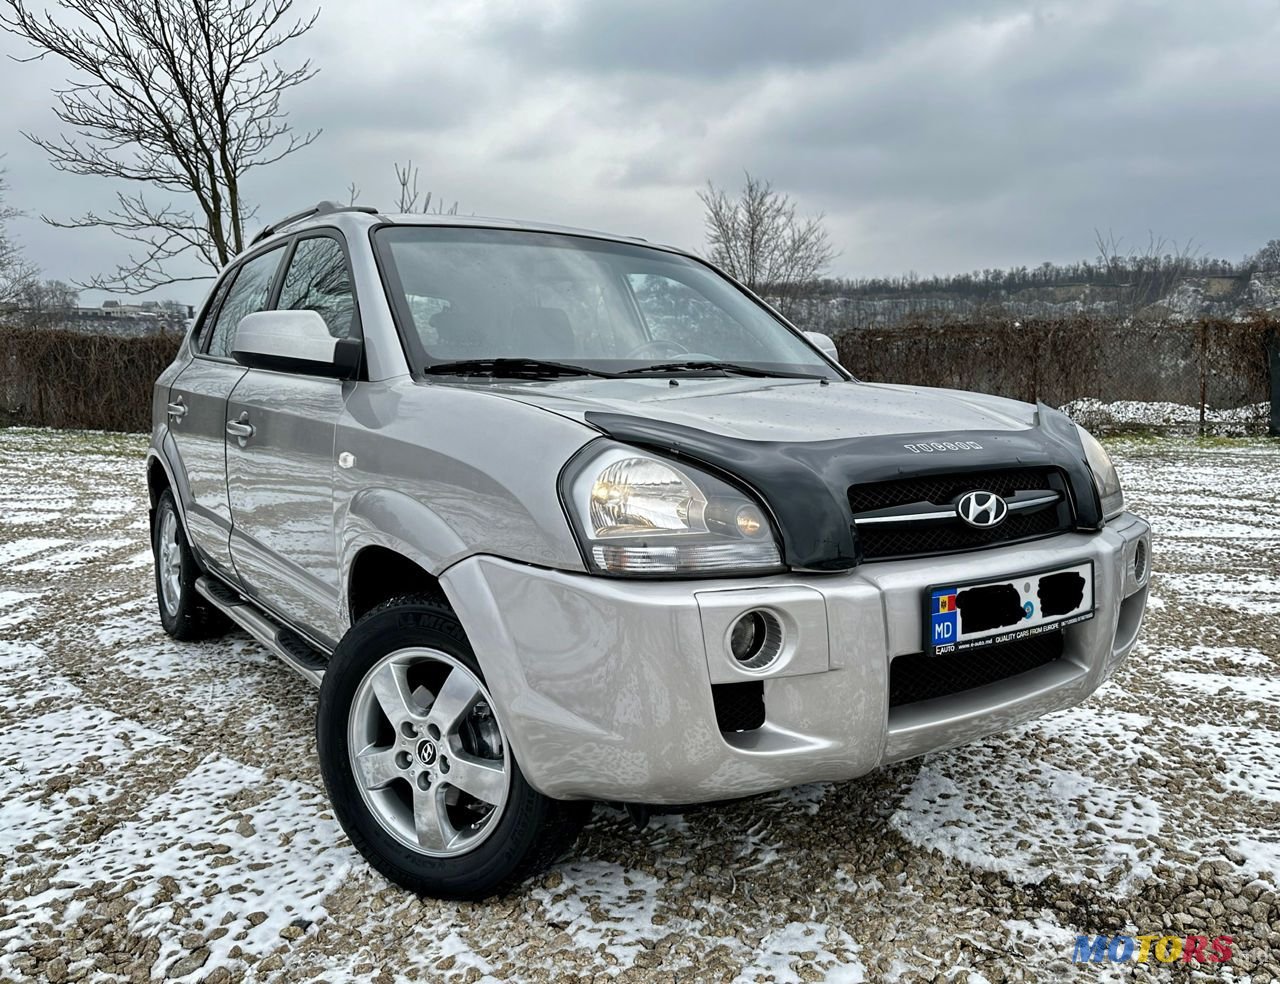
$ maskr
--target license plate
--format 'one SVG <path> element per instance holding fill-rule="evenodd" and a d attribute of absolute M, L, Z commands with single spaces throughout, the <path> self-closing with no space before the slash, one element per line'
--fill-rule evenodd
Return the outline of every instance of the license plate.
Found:
<path fill-rule="evenodd" d="M 1007 641 L 1031 637 L 1094 617 L 1093 566 L 1090 561 L 1073 566 L 995 580 L 936 586 L 928 588 L 925 629 L 926 651 L 936 655 L 970 650 Z"/>

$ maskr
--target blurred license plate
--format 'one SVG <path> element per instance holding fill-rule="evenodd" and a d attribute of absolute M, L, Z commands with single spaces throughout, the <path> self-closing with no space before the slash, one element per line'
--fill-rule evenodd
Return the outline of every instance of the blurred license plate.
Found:
<path fill-rule="evenodd" d="M 925 633 L 926 651 L 935 655 L 969 650 L 1016 639 L 1027 638 L 1090 619 L 1094 616 L 1093 568 L 1091 561 L 1071 566 L 1001 579 L 930 587 L 927 593 Z"/>

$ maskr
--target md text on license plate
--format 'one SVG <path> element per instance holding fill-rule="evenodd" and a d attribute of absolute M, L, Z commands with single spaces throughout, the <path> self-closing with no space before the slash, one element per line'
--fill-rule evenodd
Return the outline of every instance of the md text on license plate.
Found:
<path fill-rule="evenodd" d="M 1094 616 L 1093 562 L 1083 562 L 1072 566 L 986 581 L 929 587 L 928 591 L 925 630 L 926 651 L 936 655 L 969 650 L 1017 639 L 1027 638 L 1090 619 Z"/>

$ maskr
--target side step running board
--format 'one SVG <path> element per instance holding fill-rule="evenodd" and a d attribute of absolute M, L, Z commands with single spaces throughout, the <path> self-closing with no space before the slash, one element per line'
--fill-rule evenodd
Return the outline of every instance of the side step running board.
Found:
<path fill-rule="evenodd" d="M 195 586 L 201 595 L 273 653 L 278 658 L 314 686 L 319 688 L 325 671 L 326 661 L 324 655 L 291 629 L 282 625 L 244 599 L 225 584 L 208 575 L 197 578 Z"/>

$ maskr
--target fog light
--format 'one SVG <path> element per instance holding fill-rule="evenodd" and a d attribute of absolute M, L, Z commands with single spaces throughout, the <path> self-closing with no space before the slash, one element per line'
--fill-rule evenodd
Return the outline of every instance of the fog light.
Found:
<path fill-rule="evenodd" d="M 767 610 L 757 609 L 742 614 L 731 625 L 728 642 L 730 654 L 744 669 L 759 670 L 766 668 L 776 660 L 782 649 L 782 627 L 777 617 Z"/>
<path fill-rule="evenodd" d="M 1141 539 L 1137 544 L 1135 551 L 1133 566 L 1135 580 L 1140 584 L 1144 581 L 1148 572 L 1147 568 L 1148 562 L 1146 542 Z"/>

